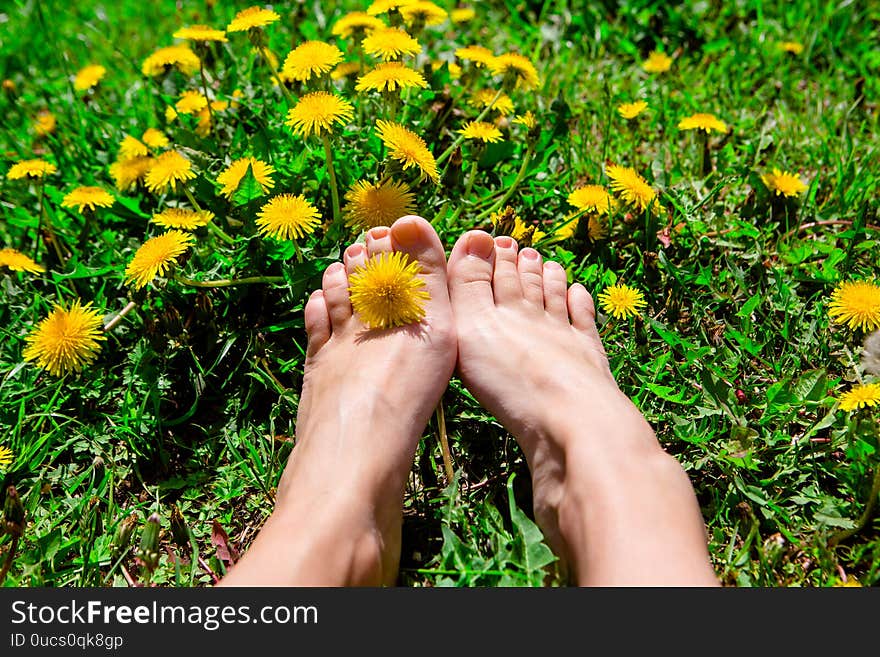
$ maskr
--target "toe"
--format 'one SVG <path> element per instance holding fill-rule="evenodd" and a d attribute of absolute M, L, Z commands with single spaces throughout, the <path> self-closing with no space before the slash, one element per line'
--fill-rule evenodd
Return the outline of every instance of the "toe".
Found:
<path fill-rule="evenodd" d="M 447 275 L 447 263 L 444 248 L 436 232 L 429 222 L 421 217 L 410 215 L 399 219 L 392 225 L 390 233 L 392 246 L 395 251 L 404 253 L 419 263 L 421 270 L 421 277 L 425 281 L 435 312 L 449 313 Z M 435 300 L 439 305 L 433 303 Z"/>
<path fill-rule="evenodd" d="M 457 318 L 471 317 L 493 307 L 492 277 L 495 258 L 495 244 L 491 236 L 485 232 L 477 230 L 467 232 L 458 239 L 450 254 L 447 267 L 448 283 L 450 296 Z"/>
<path fill-rule="evenodd" d="M 351 276 L 357 268 L 365 264 L 367 256 L 367 248 L 362 244 L 357 243 L 349 246 L 344 253 L 343 258 L 347 275 Z"/>
<path fill-rule="evenodd" d="M 306 304 L 304 311 L 304 318 L 308 339 L 307 356 L 313 356 L 329 339 L 331 335 L 331 324 L 327 306 L 322 290 L 316 290 L 312 294 Z"/>
<path fill-rule="evenodd" d="M 596 332 L 595 315 L 595 307 L 592 297 L 585 287 L 579 283 L 575 283 L 569 288 L 567 296 L 568 313 L 572 324 L 576 329 L 592 332 Z"/>
<path fill-rule="evenodd" d="M 367 232 L 365 241 L 369 258 L 382 253 L 390 253 L 392 250 L 392 245 L 389 228 L 384 226 L 379 226 L 371 229 Z"/>
<path fill-rule="evenodd" d="M 348 278 L 345 271 L 345 266 L 338 262 L 330 265 L 324 272 L 322 285 L 323 289 L 323 295 L 334 332 L 341 330 L 346 322 L 352 317 L 352 310 L 348 289 Z"/>
<path fill-rule="evenodd" d="M 564 321 L 568 321 L 568 315 L 566 299 L 567 291 L 567 277 L 564 268 L 559 264 L 553 261 L 546 261 L 543 267 L 543 290 L 545 310 L 553 316 Z"/>
<path fill-rule="evenodd" d="M 534 248 L 525 248 L 519 253 L 518 262 L 518 268 L 523 296 L 525 300 L 541 309 L 544 309 L 543 284 L 543 272 L 541 255 Z"/>
<path fill-rule="evenodd" d="M 523 297 L 517 266 L 517 242 L 509 236 L 502 236 L 495 239 L 496 252 L 495 265 L 493 276 L 493 283 L 494 297 L 496 304 L 507 304 L 521 301 Z"/>

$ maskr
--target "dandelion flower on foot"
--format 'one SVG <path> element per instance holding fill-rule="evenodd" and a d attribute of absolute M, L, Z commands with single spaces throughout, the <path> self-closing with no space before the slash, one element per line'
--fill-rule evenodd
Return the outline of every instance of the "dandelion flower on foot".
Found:
<path fill-rule="evenodd" d="M 418 276 L 421 270 L 419 263 L 402 252 L 382 253 L 369 259 L 349 276 L 349 290 L 353 310 L 370 329 L 384 329 L 407 325 L 421 321 L 426 313 L 423 302 L 430 298 L 423 281 Z"/>
<path fill-rule="evenodd" d="M 647 305 L 641 291 L 626 285 L 618 284 L 606 288 L 598 297 L 601 307 L 608 313 L 618 319 L 625 319 L 631 316 L 635 316 L 639 314 L 641 309 Z"/>
<path fill-rule="evenodd" d="M 872 331 L 880 328 L 880 286 L 868 281 L 856 281 L 841 283 L 832 294 L 828 314 L 835 323 L 845 324 L 852 330 L 860 329 L 864 331 Z"/>
<path fill-rule="evenodd" d="M 98 311 L 92 308 L 90 302 L 83 306 L 78 299 L 67 308 L 58 303 L 50 313 L 25 339 L 27 345 L 22 354 L 25 361 L 36 361 L 37 366 L 48 371 L 52 376 L 61 376 L 70 372 L 79 372 L 86 365 L 94 361 L 100 348 L 99 342 L 105 339 L 102 329 L 102 318 Z"/>
<path fill-rule="evenodd" d="M 13 271 L 17 271 L 31 273 L 41 273 L 45 271 L 43 267 L 26 255 L 13 248 L 4 248 L 0 250 L 0 267 L 5 267 Z"/>
<path fill-rule="evenodd" d="M 61 205 L 67 208 L 76 208 L 81 215 L 85 207 L 93 211 L 96 206 L 101 207 L 110 207 L 115 203 L 115 198 L 105 190 L 99 187 L 91 186 L 80 186 L 69 192 L 63 199 Z"/>
<path fill-rule="evenodd" d="M 142 288 L 157 276 L 164 275 L 172 266 L 178 257 L 185 253 L 191 246 L 194 238 L 191 234 L 177 230 L 171 230 L 148 240 L 137 251 L 125 270 L 125 280 L 137 290 Z"/>
<path fill-rule="evenodd" d="M 373 183 L 362 180 L 354 184 L 344 197 L 348 202 L 345 210 L 346 224 L 352 227 L 366 229 L 377 226 L 389 226 L 399 218 L 415 212 L 414 196 L 410 191 L 409 186 L 404 183 L 391 180 L 380 183 Z"/>
<path fill-rule="evenodd" d="M 257 228 L 261 235 L 279 240 L 285 240 L 298 239 L 314 232 L 315 228 L 320 224 L 320 212 L 302 195 L 283 194 L 273 198 L 261 208 L 256 221 Z"/>

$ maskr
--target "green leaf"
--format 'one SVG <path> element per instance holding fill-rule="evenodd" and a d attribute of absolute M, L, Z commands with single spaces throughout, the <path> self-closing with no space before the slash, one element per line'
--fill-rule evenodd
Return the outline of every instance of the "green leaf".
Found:
<path fill-rule="evenodd" d="M 551 550 L 544 542 L 543 534 L 536 524 L 529 519 L 517 506 L 514 499 L 513 482 L 515 475 L 511 475 L 507 483 L 509 509 L 518 544 L 521 540 L 522 553 L 521 557 L 527 574 L 532 575 L 537 573 L 556 560 Z"/>
<path fill-rule="evenodd" d="M 246 173 L 239 183 L 238 187 L 232 197 L 233 204 L 237 206 L 243 206 L 260 197 L 263 196 L 263 191 L 261 186 L 254 176 L 251 164 L 249 164 Z"/>

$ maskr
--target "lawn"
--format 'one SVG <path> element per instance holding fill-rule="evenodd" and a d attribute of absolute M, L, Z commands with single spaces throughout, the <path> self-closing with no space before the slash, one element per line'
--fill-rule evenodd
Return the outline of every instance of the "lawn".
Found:
<path fill-rule="evenodd" d="M 871 3 L 491 1 L 437 4 L 452 12 L 437 24 L 406 23 L 417 44 L 400 59 L 422 82 L 401 90 L 357 89 L 359 77 L 382 60 L 382 49 L 343 31 L 339 20 L 368 1 L 274 3 L 280 19 L 257 31 L 229 31 L 220 42 L 173 38 L 179 28 L 202 23 L 222 31 L 247 3 L 13 0 L 3 8 L 0 48 L 0 250 L 0 300 L 0 500 L 0 581 L 7 586 L 209 586 L 247 548 L 271 510 L 275 488 L 292 446 L 305 351 L 303 304 L 328 265 L 376 219 L 358 203 L 357 183 L 407 189 L 410 207 L 433 223 L 447 247 L 471 227 L 511 235 L 559 263 L 598 298 L 615 285 L 634 290 L 646 305 L 621 317 L 600 306 L 600 329 L 615 377 L 690 475 L 704 514 L 713 564 L 722 583 L 733 586 L 870 586 L 880 581 L 880 522 L 872 513 L 880 490 L 877 365 L 862 353 L 864 339 L 880 326 L 878 102 L 880 9 Z M 514 439 L 453 379 L 443 399 L 445 426 L 433 421 L 421 441 L 405 496 L 401 586 L 561 585 L 533 523 L 528 469 Z M 94 328 L 83 360 L 40 357 L 29 339 L 53 312 L 76 312 Z M 288 111 L 318 90 L 330 91 L 351 107 L 319 136 L 288 117 Z M 339 48 L 328 71 L 303 76 L 289 52 L 316 39 Z M 292 232 L 272 232 L 266 206 L 281 194 L 293 195 L 305 220 Z M 399 124 L 429 152 L 417 162 L 402 161 L 382 134 L 381 121 Z M 835 309 L 856 304 L 865 321 L 849 321 Z M 169 256 L 161 271 L 148 263 L 157 252 Z"/>

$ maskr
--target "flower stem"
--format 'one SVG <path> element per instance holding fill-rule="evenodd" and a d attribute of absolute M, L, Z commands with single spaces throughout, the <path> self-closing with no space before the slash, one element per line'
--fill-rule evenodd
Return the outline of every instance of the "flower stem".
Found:
<path fill-rule="evenodd" d="M 334 223 L 339 223 L 340 219 L 340 205 L 338 189 L 335 171 L 333 163 L 332 150 L 330 140 L 328 135 L 324 134 L 322 138 L 325 154 L 328 171 L 332 197 L 333 213 L 333 217 Z"/>
<path fill-rule="evenodd" d="M 484 219 L 502 207 L 512 196 L 525 177 L 529 165 L 534 152 L 534 145 L 530 145 L 525 155 L 519 171 L 515 179 L 503 197 L 489 208 L 481 213 L 476 218 L 474 223 L 477 224 Z"/>
<path fill-rule="evenodd" d="M 204 69 L 203 57 L 200 57 L 200 76 L 205 97 L 207 101 L 207 106 L 210 130 L 213 130 L 214 124 L 214 118 L 211 99 L 208 94 L 208 88 L 207 81 Z"/>
<path fill-rule="evenodd" d="M 103 328 L 104 331 L 107 332 L 113 329 L 130 311 L 134 309 L 137 305 L 135 301 L 130 301 L 120 312 L 109 321 L 107 323 Z"/>
<path fill-rule="evenodd" d="M 285 280 L 283 276 L 257 276 L 238 279 L 223 279 L 207 281 L 200 281 L 189 278 L 179 274 L 175 274 L 174 280 L 182 284 L 194 287 L 209 288 L 216 288 L 250 284 L 268 284 L 283 283 Z"/>
<path fill-rule="evenodd" d="M 437 158 L 436 162 L 438 166 L 447 159 L 464 140 L 465 139 L 464 135 L 459 135 L 453 143 Z M 496 92 L 494 97 L 477 117 L 474 121 L 477 122 L 481 121 L 493 107 L 503 93 L 503 87 Z"/>
<path fill-rule="evenodd" d="M 296 103 L 279 74 L 272 68 L 272 74 L 280 88 L 283 95 L 288 105 L 288 108 L 292 108 Z M 262 45 L 260 49 L 261 54 L 266 64 L 271 67 L 270 60 L 266 46 Z"/>
<path fill-rule="evenodd" d="M 66 268 L 67 263 L 48 213 L 45 213 L 45 220 L 46 230 L 62 269 Z M 39 195 L 38 225 L 37 234 L 37 242 L 34 257 L 36 257 L 36 251 L 39 247 L 40 231 L 43 221 L 45 205 L 44 201 L 45 195 L 44 196 L 45 182 L 41 177 L 41 183 Z"/>
<path fill-rule="evenodd" d="M 448 486 L 454 479 L 454 468 L 446 428 L 445 416 L 442 399 L 441 398 L 435 410 L 435 416 L 437 423 L 437 431 L 441 448 L 441 452 Z"/>
<path fill-rule="evenodd" d="M 212 221 L 209 221 L 207 225 L 208 230 L 223 241 L 230 245 L 235 245 L 235 239 L 230 236 Z M 185 195 L 197 212 L 204 212 L 187 186 L 182 184 L 181 186 Z"/>

